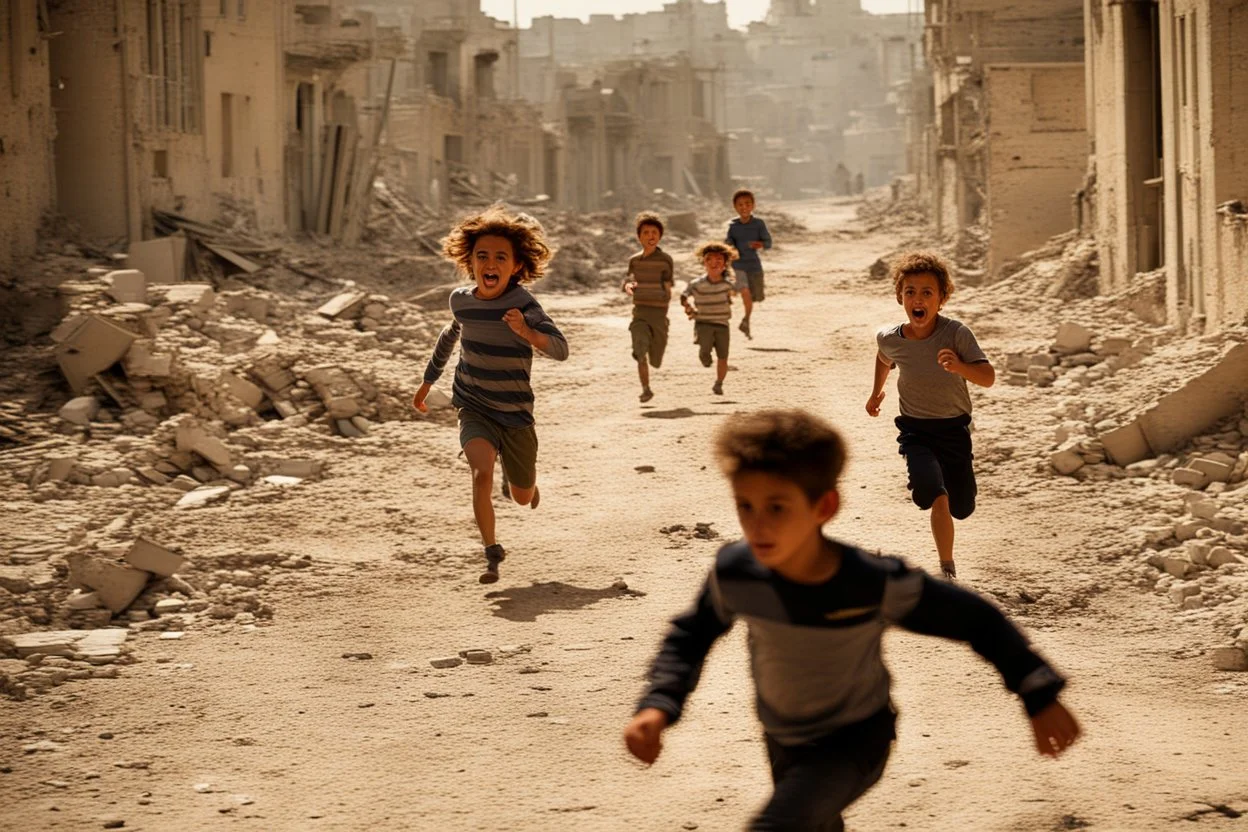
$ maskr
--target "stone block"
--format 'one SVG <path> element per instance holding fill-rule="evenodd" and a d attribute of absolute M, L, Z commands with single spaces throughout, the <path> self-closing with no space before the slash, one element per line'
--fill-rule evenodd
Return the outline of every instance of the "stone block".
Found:
<path fill-rule="evenodd" d="M 1050 455 L 1049 460 L 1053 468 L 1063 475 L 1070 475 L 1085 465 L 1085 460 L 1078 450 L 1079 444 L 1077 440 L 1069 440 Z"/>
<path fill-rule="evenodd" d="M 55 455 L 50 455 L 47 458 L 48 469 L 47 470 L 47 479 L 51 481 L 68 481 L 73 474 L 77 464 L 76 458 L 71 456 Z"/>
<path fill-rule="evenodd" d="M 1152 451 L 1138 422 L 1133 422 L 1124 427 L 1103 432 L 1100 437 L 1108 457 L 1117 465 L 1124 466 L 1140 461 L 1152 456 Z"/>
<path fill-rule="evenodd" d="M 130 346 L 123 360 L 123 364 L 128 378 L 168 378 L 172 372 L 173 356 L 153 353 L 150 346 L 141 342 L 137 342 Z"/>
<path fill-rule="evenodd" d="M 184 492 L 189 492 L 196 489 L 201 485 L 196 480 L 184 474 L 178 476 L 170 482 L 171 487 Z"/>
<path fill-rule="evenodd" d="M 1006 383 L 1011 386 L 1017 386 L 1024 387 L 1029 385 L 1029 380 L 1027 374 L 1022 372 L 1008 372 L 1006 376 Z M 428 398 L 425 403 L 428 404 Z"/>
<path fill-rule="evenodd" d="M 74 393 L 81 393 L 93 377 L 120 361 L 137 338 L 136 334 L 100 316 L 92 315 L 85 318 L 82 323 L 59 344 L 55 351 L 60 368 Z"/>
<path fill-rule="evenodd" d="M 1176 583 L 1170 587 L 1167 593 L 1168 597 L 1173 603 L 1181 605 L 1188 597 L 1200 595 L 1201 589 L 1198 585 L 1190 583 L 1186 584 L 1182 584 Z"/>
<path fill-rule="evenodd" d="M 1187 557 L 1174 554 L 1162 555 L 1162 568 L 1169 574 L 1177 578 L 1184 578 L 1191 572 L 1195 571 L 1195 567 Z"/>
<path fill-rule="evenodd" d="M 1215 669 L 1223 671 L 1240 672 L 1248 671 L 1248 650 L 1235 646 L 1214 648 L 1211 652 L 1211 658 Z"/>
<path fill-rule="evenodd" d="M 1087 352 L 1090 348 L 1093 336 L 1092 331 L 1081 325 L 1069 322 L 1064 322 L 1059 327 L 1055 337 L 1055 346 L 1059 353 L 1070 354 Z"/>
<path fill-rule="evenodd" d="M 106 293 L 119 303 L 128 303 L 147 304 L 147 281 L 143 272 L 135 269 L 111 271 L 103 277 L 109 285 Z"/>
<path fill-rule="evenodd" d="M 125 610 L 144 589 L 150 576 L 148 572 L 120 563 L 82 553 L 74 553 L 67 558 L 71 583 L 94 590 L 102 604 L 114 613 L 119 613 Z"/>
<path fill-rule="evenodd" d="M 1067 357 L 1062 360 L 1063 366 L 1074 367 L 1091 367 L 1100 363 L 1102 359 L 1096 354 L 1089 352 L 1081 352 Z"/>
<path fill-rule="evenodd" d="M 1181 608 L 1184 610 L 1191 610 L 1203 608 L 1205 606 L 1203 598 L 1199 595 L 1193 595 L 1184 599 L 1181 604 Z"/>
<path fill-rule="evenodd" d="M 62 420 L 82 426 L 88 425 L 97 415 L 100 409 L 100 401 L 93 396 L 79 396 L 70 400 L 59 409 L 58 415 Z"/>
<path fill-rule="evenodd" d="M 272 473 L 277 475 L 290 477 L 305 478 L 319 477 L 324 469 L 324 463 L 318 460 L 302 459 L 290 459 L 277 462 L 272 468 Z"/>
<path fill-rule="evenodd" d="M 223 371 L 220 377 L 220 384 L 233 395 L 249 407 L 255 410 L 259 409 L 263 403 L 265 397 L 261 388 L 251 382 L 228 371 Z"/>
<path fill-rule="evenodd" d="M 232 489 L 228 486 L 212 486 L 208 487 L 198 487 L 188 492 L 175 504 L 175 508 L 182 509 L 197 508 L 226 498 Z"/>
<path fill-rule="evenodd" d="M 152 303 L 166 306 L 178 311 L 188 311 L 196 315 L 204 313 L 211 309 L 216 299 L 216 294 L 210 283 L 184 283 L 156 286 L 149 284 L 149 295 L 152 299 Z"/>
<path fill-rule="evenodd" d="M 1028 355 L 1016 353 L 1007 355 L 1006 366 L 1007 372 L 1014 372 L 1025 373 L 1031 362 Z"/>
<path fill-rule="evenodd" d="M 1210 524 L 1205 520 L 1195 519 L 1178 522 L 1174 528 L 1174 534 L 1177 540 L 1182 542 L 1196 539 L 1198 532 L 1202 529 L 1209 528 Z"/>
<path fill-rule="evenodd" d="M 1030 366 L 1027 371 L 1027 377 L 1029 383 L 1039 387 L 1049 387 L 1056 379 L 1056 374 L 1050 369 L 1040 366 Z"/>
<path fill-rule="evenodd" d="M 354 317 L 362 308 L 369 295 L 364 292 L 345 292 L 336 296 L 317 309 L 317 314 L 330 319 Z"/>
<path fill-rule="evenodd" d="M 0 646 L 5 647 L 5 652 L 23 658 L 37 653 L 49 656 L 58 656 L 73 657 L 75 643 L 85 635 L 84 631 L 68 630 L 70 631 L 48 631 L 0 636 Z"/>
<path fill-rule="evenodd" d="M 1045 352 L 1032 355 L 1028 360 L 1028 367 L 1035 366 L 1046 368 L 1052 368 L 1058 364 L 1058 360 L 1053 354 Z"/>
<path fill-rule="evenodd" d="M 1227 565 L 1234 564 L 1239 564 L 1248 562 L 1244 557 L 1235 553 L 1229 548 L 1225 546 L 1217 546 L 1210 549 L 1207 556 L 1207 564 L 1211 567 L 1216 568 Z"/>
<path fill-rule="evenodd" d="M 463 659 L 457 656 L 451 657 L 443 657 L 430 659 L 430 663 L 434 668 L 443 669 L 453 668 L 463 664 Z"/>
<path fill-rule="evenodd" d="M 182 568 L 185 561 L 184 557 L 165 547 L 141 537 L 134 541 L 125 557 L 126 562 L 135 567 L 162 577 L 171 577 Z"/>
<path fill-rule="evenodd" d="M 1177 485 L 1181 485 L 1198 489 L 1203 487 L 1209 483 L 1209 479 L 1203 472 L 1193 468 L 1183 467 L 1179 467 L 1172 470 L 1172 482 Z"/>
<path fill-rule="evenodd" d="M 200 426 L 189 420 L 181 422 L 178 426 L 176 436 L 176 446 L 179 451 L 191 451 L 198 454 L 219 469 L 228 469 L 232 464 L 230 451 L 221 440 L 209 434 Z"/>
<path fill-rule="evenodd" d="M 1211 456 L 1207 456 L 1190 460 L 1187 467 L 1200 472 L 1206 476 L 1209 482 L 1228 482 L 1233 466 Z"/>
<path fill-rule="evenodd" d="M 188 240 L 183 236 L 170 236 L 149 240 L 130 243 L 126 265 L 132 269 L 141 271 L 150 283 L 178 283 L 184 279 Z"/>

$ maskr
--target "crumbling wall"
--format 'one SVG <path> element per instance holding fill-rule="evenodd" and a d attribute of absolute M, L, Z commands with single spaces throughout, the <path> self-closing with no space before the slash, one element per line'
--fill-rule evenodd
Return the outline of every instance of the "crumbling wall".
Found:
<path fill-rule="evenodd" d="M 985 86 L 989 114 L 988 153 L 988 215 L 991 237 L 987 266 L 990 274 L 1007 261 L 1074 226 L 1072 200 L 1082 181 L 1086 165 L 1087 143 L 1083 64 L 1005 64 L 986 67 Z"/>
<path fill-rule="evenodd" d="M 34 254 L 39 220 L 53 202 L 53 181 L 51 175 L 51 140 L 54 130 L 48 90 L 48 49 L 38 27 L 37 0 L 10 0 L 0 11 L 0 275 L 15 266 L 20 260 Z"/>

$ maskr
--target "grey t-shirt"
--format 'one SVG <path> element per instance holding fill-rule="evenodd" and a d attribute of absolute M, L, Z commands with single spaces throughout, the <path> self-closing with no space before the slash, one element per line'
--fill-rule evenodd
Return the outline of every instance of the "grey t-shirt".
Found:
<path fill-rule="evenodd" d="M 903 416 L 935 419 L 952 418 L 973 412 L 966 379 L 943 369 L 937 361 L 937 354 L 944 348 L 953 349 L 962 361 L 969 364 L 988 361 L 970 329 L 956 320 L 938 316 L 934 331 L 928 338 L 918 340 L 902 335 L 903 324 L 881 329 L 877 334 L 878 353 L 900 371 L 897 384 L 900 411 Z"/>

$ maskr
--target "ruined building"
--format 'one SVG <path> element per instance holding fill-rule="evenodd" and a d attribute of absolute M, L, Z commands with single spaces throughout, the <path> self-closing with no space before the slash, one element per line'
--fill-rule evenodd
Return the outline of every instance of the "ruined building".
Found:
<path fill-rule="evenodd" d="M 1248 317 L 1248 104 L 1248 0 L 1087 0 L 1086 13 L 1090 127 L 1093 148 L 1092 171 L 1084 227 L 1096 234 L 1100 255 L 1102 291 L 1123 289 L 1135 274 L 1164 267 L 1167 285 L 1167 317 L 1172 324 L 1215 330 Z"/>
<path fill-rule="evenodd" d="M 949 233 L 980 223 L 991 233 L 987 269 L 993 275 L 1004 263 L 1074 225 L 1073 194 L 1080 188 L 1086 169 L 1087 143 L 1082 0 L 927 0 L 926 52 L 932 75 L 932 121 L 926 141 L 927 156 L 922 177 L 938 232 Z"/>

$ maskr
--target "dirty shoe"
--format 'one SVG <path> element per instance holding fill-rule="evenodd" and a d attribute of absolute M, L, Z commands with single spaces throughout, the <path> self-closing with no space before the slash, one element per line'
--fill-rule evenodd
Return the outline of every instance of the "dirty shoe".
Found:
<path fill-rule="evenodd" d="M 486 584 L 497 582 L 499 578 L 499 565 L 506 555 L 505 551 L 501 545 L 497 544 L 485 547 L 486 567 L 479 577 L 479 583 Z"/>
<path fill-rule="evenodd" d="M 654 397 L 654 393 L 647 387 L 642 392 L 639 397 L 641 403 L 645 403 L 650 401 Z"/>
<path fill-rule="evenodd" d="M 750 327 L 750 321 L 749 317 L 744 317 L 739 324 L 739 329 L 747 338 L 747 340 L 752 340 L 752 337 Z"/>
<path fill-rule="evenodd" d="M 720 381 L 716 381 L 712 388 L 713 393 L 719 395 L 723 395 L 723 383 Z"/>

